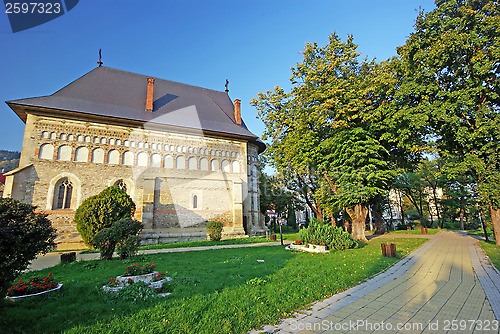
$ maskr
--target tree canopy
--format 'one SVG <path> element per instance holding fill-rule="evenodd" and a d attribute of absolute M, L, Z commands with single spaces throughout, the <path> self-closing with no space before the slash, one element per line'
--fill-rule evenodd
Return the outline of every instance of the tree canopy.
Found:
<path fill-rule="evenodd" d="M 432 215 L 429 202 L 433 201 L 438 221 L 440 217 L 439 206 L 446 201 L 438 200 L 437 188 L 450 191 L 450 197 L 458 184 L 466 179 L 468 192 L 472 191 L 482 204 L 489 207 L 497 239 L 500 244 L 499 142 L 500 60 L 500 6 L 497 0 L 438 0 L 436 9 L 428 13 L 420 12 L 416 20 L 415 30 L 398 50 L 398 57 L 380 62 L 361 58 L 351 35 L 344 41 L 336 34 L 332 34 L 325 46 L 307 42 L 303 52 L 303 59 L 292 68 L 291 89 L 288 93 L 281 86 L 260 94 L 252 101 L 265 125 L 263 139 L 270 142 L 267 155 L 279 175 L 285 176 L 320 220 L 327 213 L 347 211 L 351 220 L 353 237 L 364 241 L 364 227 L 369 208 L 380 211 L 391 187 L 399 187 L 417 208 L 421 223 L 425 226 L 426 212 Z M 441 159 L 431 167 L 436 158 Z M 433 157 L 426 165 L 427 157 Z"/>

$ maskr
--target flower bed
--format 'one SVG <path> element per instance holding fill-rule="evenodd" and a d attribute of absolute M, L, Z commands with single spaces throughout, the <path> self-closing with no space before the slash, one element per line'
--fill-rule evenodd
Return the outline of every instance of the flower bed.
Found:
<path fill-rule="evenodd" d="M 326 246 L 310 244 L 303 245 L 299 244 L 295 244 L 293 243 L 288 246 L 287 247 L 288 250 L 295 250 L 307 252 L 312 253 L 328 253 L 330 252 L 327 248 Z"/>
<path fill-rule="evenodd" d="M 46 277 L 36 276 L 25 280 L 21 279 L 10 288 L 7 290 L 7 294 L 6 298 L 12 299 L 16 299 L 30 297 L 39 295 L 58 290 L 64 285 L 54 280 L 51 273 Z"/>
<path fill-rule="evenodd" d="M 139 282 L 143 282 L 147 284 L 151 288 L 155 290 L 160 290 L 164 284 L 172 280 L 172 278 L 166 276 L 166 273 L 156 272 L 158 271 L 153 271 L 156 266 L 153 262 L 149 264 L 141 265 L 135 264 L 131 266 L 127 266 L 125 271 L 125 275 L 121 276 L 117 276 L 116 278 L 111 278 L 108 285 L 103 286 L 103 290 L 107 292 L 117 292 L 129 285 Z M 164 296 L 169 294 L 160 294 Z M 137 275 L 129 275 L 132 273 Z"/>

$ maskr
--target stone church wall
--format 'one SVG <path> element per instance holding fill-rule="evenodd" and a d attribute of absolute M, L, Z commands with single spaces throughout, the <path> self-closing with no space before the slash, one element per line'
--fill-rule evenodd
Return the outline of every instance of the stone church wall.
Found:
<path fill-rule="evenodd" d="M 107 186 L 118 184 L 123 185 L 136 204 L 136 217 L 145 224 L 146 233 L 167 236 L 163 239 L 204 237 L 204 223 L 208 220 L 224 221 L 226 233 L 242 234 L 244 214 L 251 230 L 259 230 L 258 211 L 258 188 L 252 170 L 256 162 L 257 148 L 239 140 L 209 137 L 202 134 L 182 134 L 157 130 L 87 122 L 28 114 L 20 166 L 29 166 L 10 177 L 12 182 L 11 196 L 37 206 L 40 211 L 47 213 L 60 233 L 59 242 L 77 242 L 79 237 L 72 220 L 76 209 L 85 198 L 97 194 Z M 71 201 L 66 208 L 57 209 L 58 191 L 61 181 L 67 179 L 72 186 Z"/>

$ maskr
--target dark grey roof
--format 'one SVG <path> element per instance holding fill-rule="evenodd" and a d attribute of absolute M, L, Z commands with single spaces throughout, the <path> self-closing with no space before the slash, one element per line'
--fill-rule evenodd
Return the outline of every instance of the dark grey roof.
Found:
<path fill-rule="evenodd" d="M 227 93 L 155 78 L 153 112 L 145 110 L 147 83 L 148 76 L 127 72 L 106 67 L 97 67 L 52 95 L 11 101 L 7 102 L 21 118 L 20 111 L 16 106 L 47 108 L 99 116 L 131 120 L 140 122 L 209 131 L 227 135 L 234 135 L 248 138 L 254 141 L 258 138 L 247 129 L 244 123 L 240 126 L 235 123 L 233 112 L 233 104 Z"/>

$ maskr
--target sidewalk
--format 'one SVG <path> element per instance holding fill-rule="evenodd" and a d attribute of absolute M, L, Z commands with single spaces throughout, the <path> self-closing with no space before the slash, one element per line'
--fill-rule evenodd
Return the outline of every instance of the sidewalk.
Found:
<path fill-rule="evenodd" d="M 220 249 L 237 248 L 252 247 L 275 246 L 280 245 L 280 242 L 264 242 L 262 243 L 240 244 L 229 245 L 211 246 L 190 247 L 174 248 L 143 250 L 138 252 L 138 254 L 146 254 L 169 253 L 181 252 L 196 251 Z M 40 270 L 52 267 L 60 263 L 60 252 L 53 252 L 37 257 L 30 265 L 27 270 L 29 271 Z M 77 252 L 76 260 L 81 261 L 96 260 L 100 258 L 100 253 L 92 253 L 80 254 Z M 287 244 L 289 241 L 284 240 Z M 116 252 L 114 256 L 117 256 Z"/>
<path fill-rule="evenodd" d="M 444 231 L 437 235 L 429 236 L 431 240 L 385 272 L 355 287 L 314 304 L 310 309 L 300 312 L 299 317 L 286 319 L 279 326 L 267 326 L 251 333 L 332 333 L 372 333 L 376 332 L 393 333 L 498 333 L 498 324 L 496 320 L 500 320 L 500 274 L 491 265 L 475 240 L 471 237 L 455 232 Z"/>

